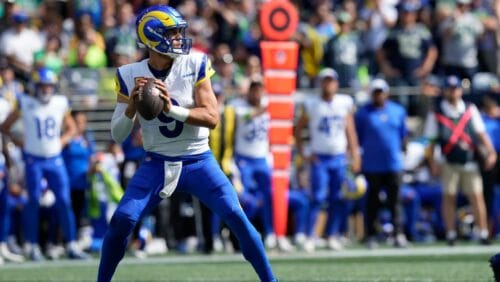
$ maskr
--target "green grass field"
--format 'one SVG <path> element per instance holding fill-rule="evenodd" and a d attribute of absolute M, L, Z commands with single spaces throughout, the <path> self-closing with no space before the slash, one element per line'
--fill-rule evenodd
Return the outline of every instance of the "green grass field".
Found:
<path fill-rule="evenodd" d="M 469 246 L 453 248 L 438 246 L 436 247 L 416 247 L 403 250 L 386 249 L 371 251 L 359 249 L 336 252 L 321 251 L 314 254 L 293 253 L 289 254 L 270 254 L 271 262 L 276 273 L 281 282 L 294 281 L 456 281 L 493 281 L 493 276 L 487 260 L 493 254 L 500 251 L 500 246 L 488 247 Z M 218 282 L 231 281 L 259 281 L 249 264 L 244 261 L 241 255 L 221 255 L 203 256 L 193 255 L 181 256 L 169 254 L 163 257 L 156 257 L 143 260 L 128 257 L 120 264 L 114 281 L 210 281 Z M 54 262 L 28 263 L 19 265 L 7 264 L 0 267 L 0 281 L 95 281 L 98 260 L 79 262 L 63 260 Z"/>

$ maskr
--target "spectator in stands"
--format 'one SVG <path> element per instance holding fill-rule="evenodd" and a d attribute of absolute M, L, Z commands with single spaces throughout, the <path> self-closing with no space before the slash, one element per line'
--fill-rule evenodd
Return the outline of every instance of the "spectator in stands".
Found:
<path fill-rule="evenodd" d="M 318 33 L 311 25 L 304 23 L 299 23 L 298 29 L 293 38 L 299 45 L 299 52 L 298 83 L 298 87 L 314 87 L 316 80 L 316 76 L 318 75 L 323 58 L 324 50 L 320 35 Z"/>
<path fill-rule="evenodd" d="M 462 99 L 463 90 L 461 86 L 460 79 L 456 76 L 448 76 L 445 80 L 443 100 L 439 102 L 434 112 L 429 113 L 425 122 L 424 136 L 431 141 L 429 149 L 432 153 L 428 159 L 431 170 L 434 175 L 438 174 L 438 168 L 433 156 L 435 145 L 439 143 L 444 160 L 442 167 L 443 205 L 443 215 L 446 231 L 446 238 L 450 246 L 454 245 L 457 239 L 456 226 L 456 197 L 459 186 L 466 193 L 474 215 L 475 223 L 478 227 L 481 244 L 489 244 L 485 205 L 483 195 L 482 181 L 477 161 L 474 157 L 475 148 L 481 148 L 480 153 L 486 170 L 492 169 L 497 159 L 496 153 L 486 132 L 485 126 L 475 105 L 466 103 Z"/>
<path fill-rule="evenodd" d="M 497 73 L 498 61 L 500 58 L 497 54 L 496 51 L 498 44 L 496 40 L 496 33 L 499 28 L 499 19 L 495 17 L 493 5 L 494 1 L 472 0 L 471 7 L 471 14 L 481 22 L 484 27 L 484 33 L 478 40 L 478 49 L 479 71 L 484 72 Z"/>
<path fill-rule="evenodd" d="M 95 150 L 94 138 L 87 128 L 87 115 L 83 112 L 77 111 L 73 111 L 72 114 L 76 127 L 76 133 L 69 141 L 62 153 L 63 157 L 68 173 L 71 190 L 71 198 L 72 208 L 74 213 L 77 230 L 81 230 L 82 227 L 88 225 L 87 204 L 89 187 L 88 174 Z"/>
<path fill-rule="evenodd" d="M 124 3 L 119 6 L 116 17 L 116 25 L 110 29 L 106 31 L 105 35 L 106 49 L 106 54 L 109 59 L 108 63 L 116 67 L 130 62 L 128 62 L 117 64 L 117 60 L 120 55 L 129 57 L 131 61 L 135 61 L 139 60 L 142 54 L 137 47 L 137 36 L 135 30 L 135 18 L 131 3 Z"/>
<path fill-rule="evenodd" d="M 17 104 L 18 97 L 24 94 L 24 88 L 22 84 L 17 80 L 15 75 L 14 70 L 10 64 L 7 61 L 2 59 L 0 62 L 0 76 L 1 80 L 0 89 L 0 97 L 7 100 L 11 107 L 10 110 L 13 110 Z"/>
<path fill-rule="evenodd" d="M 35 52 L 34 57 L 35 68 L 47 67 L 59 75 L 64 67 L 66 63 L 65 62 L 65 56 L 62 51 L 62 43 L 58 35 L 55 35 L 47 37 L 45 47 L 41 50 Z"/>
<path fill-rule="evenodd" d="M 382 206 L 380 195 L 384 189 L 387 196 L 386 205 L 391 214 L 391 222 L 394 227 L 395 247 L 405 247 L 407 243 L 399 223 L 398 204 L 403 167 L 402 158 L 402 151 L 406 143 L 407 134 L 406 121 L 406 110 L 400 105 L 388 99 L 389 87 L 386 81 L 381 79 L 374 79 L 370 85 L 371 103 L 361 107 L 354 118 L 362 152 L 362 172 L 368 181 L 368 188 L 365 213 L 366 243 L 369 248 L 375 248 L 377 244 L 377 235 L 376 226 L 377 218 Z"/>
<path fill-rule="evenodd" d="M 452 14 L 439 24 L 439 33 L 442 39 L 441 62 L 443 66 L 445 75 L 455 75 L 462 79 L 466 78 L 471 80 L 478 69 L 478 48 L 477 41 L 484 32 L 484 27 L 480 21 L 470 12 L 470 8 L 471 0 L 457 0 L 457 5 Z"/>
<path fill-rule="evenodd" d="M 238 12 L 240 1 L 233 0 L 223 1 L 212 0 L 208 0 L 206 3 L 210 9 L 216 28 L 213 35 L 212 40 L 213 43 L 221 44 L 222 43 L 228 44 L 232 48 L 234 48 L 238 37 L 239 31 L 239 22 L 243 20 L 244 18 L 240 16 Z"/>
<path fill-rule="evenodd" d="M 313 15 L 309 19 L 309 24 L 314 27 L 319 36 L 320 40 L 323 45 L 331 38 L 336 35 L 336 23 L 334 14 L 332 12 L 333 1 L 319 1 L 315 3 L 315 10 Z"/>
<path fill-rule="evenodd" d="M 433 42 L 431 33 L 424 25 L 417 23 L 417 15 L 421 4 L 405 0 L 399 4 L 399 17 L 398 24 L 390 30 L 387 38 L 380 49 L 377 52 L 377 59 L 382 72 L 390 85 L 401 86 L 415 86 L 419 85 L 421 80 L 431 73 L 437 58 L 437 49 Z"/>
<path fill-rule="evenodd" d="M 351 16 L 348 12 L 343 11 L 339 13 L 337 18 L 340 29 L 338 33 L 329 39 L 325 46 L 325 50 L 323 64 L 327 67 L 335 69 L 339 74 L 339 86 L 343 88 L 352 87 L 358 87 L 357 74 L 359 63 L 359 59 L 362 52 L 362 47 L 361 40 L 357 32 L 352 30 L 353 20 Z"/>
<path fill-rule="evenodd" d="M 83 14 L 78 17 L 75 23 L 75 34 L 69 43 L 68 64 L 71 67 L 86 67 L 95 68 L 104 67 L 107 65 L 106 61 L 107 59 L 105 53 L 105 42 L 103 37 L 94 27 L 91 16 L 88 14 Z"/>
<path fill-rule="evenodd" d="M 489 225 L 490 235 L 495 234 L 491 232 L 494 226 L 494 217 L 495 213 L 494 208 L 495 186 L 500 184 L 500 161 L 497 157 L 497 161 L 495 165 L 492 169 L 488 170 L 480 163 L 483 185 L 483 194 L 485 202 L 487 216 Z M 487 95 L 482 99 L 483 105 L 481 115 L 486 127 L 486 131 L 490 138 L 497 155 L 500 154 L 500 109 L 497 101 L 494 97 Z M 497 230 L 500 227 L 496 226 Z"/>
<path fill-rule="evenodd" d="M 376 58 L 375 53 L 380 48 L 387 37 L 388 30 L 396 25 L 398 14 L 396 9 L 386 0 L 370 0 L 368 4 L 361 10 L 360 17 L 365 20 L 367 26 L 363 36 L 363 41 L 365 45 L 365 56 L 368 61 L 370 75 L 375 75 L 379 72 L 379 68 L 375 59 Z"/>
<path fill-rule="evenodd" d="M 12 27 L 3 32 L 0 38 L 0 51 L 8 60 L 9 64 L 11 64 L 18 78 L 24 81 L 28 81 L 29 78 L 33 69 L 34 57 L 34 53 L 43 48 L 44 42 L 40 35 L 37 31 L 30 29 L 27 25 L 30 17 L 23 11 L 16 11 L 12 16 Z"/>

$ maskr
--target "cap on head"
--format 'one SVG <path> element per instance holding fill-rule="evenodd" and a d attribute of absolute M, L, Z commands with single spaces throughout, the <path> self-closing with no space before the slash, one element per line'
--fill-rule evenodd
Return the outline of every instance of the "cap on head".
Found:
<path fill-rule="evenodd" d="M 389 86 L 387 82 L 383 79 L 378 78 L 373 80 L 372 80 L 369 87 L 369 92 L 372 93 L 377 92 L 375 91 L 380 91 L 384 93 L 390 92 L 389 91 Z"/>
<path fill-rule="evenodd" d="M 411 0 L 407 0 L 399 3 L 398 7 L 400 12 L 417 12 L 421 7 L 420 3 L 416 1 Z"/>
<path fill-rule="evenodd" d="M 450 75 L 445 78 L 444 85 L 445 88 L 457 88 L 461 87 L 461 83 L 460 79 L 456 76 L 454 75 Z"/>
<path fill-rule="evenodd" d="M 338 75 L 336 71 L 334 69 L 330 68 L 324 68 L 319 72 L 318 77 L 321 81 L 327 78 L 333 79 L 334 80 L 338 80 Z"/>
<path fill-rule="evenodd" d="M 472 0 L 456 0 L 457 4 L 467 5 L 471 4 Z"/>
<path fill-rule="evenodd" d="M 26 23 L 29 19 L 29 17 L 27 13 L 21 10 L 17 11 L 12 15 L 13 22 L 14 21 L 16 23 Z"/>

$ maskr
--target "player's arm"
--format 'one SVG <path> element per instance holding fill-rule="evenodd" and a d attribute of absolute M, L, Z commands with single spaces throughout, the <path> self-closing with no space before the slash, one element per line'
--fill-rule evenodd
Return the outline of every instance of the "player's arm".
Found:
<path fill-rule="evenodd" d="M 62 147 L 66 146 L 75 135 L 76 135 L 77 131 L 75 122 L 69 110 L 65 115 L 63 121 L 65 130 L 61 137 L 61 143 Z"/>
<path fill-rule="evenodd" d="M 299 118 L 295 127 L 294 134 L 295 143 L 297 148 L 298 155 L 303 159 L 304 159 L 304 155 L 303 144 L 302 135 L 303 129 L 307 126 L 308 122 L 308 117 L 304 106 L 302 106 L 301 113 Z"/>
<path fill-rule="evenodd" d="M 361 167 L 361 161 L 360 157 L 358 140 L 356 131 L 355 126 L 353 115 L 354 114 L 350 113 L 346 116 L 346 129 L 345 127 L 348 144 L 348 147 L 351 158 L 351 168 L 354 173 L 358 173 L 360 171 Z"/>
<path fill-rule="evenodd" d="M 21 147 L 23 146 L 23 140 L 21 140 L 12 135 L 10 130 L 11 130 L 12 125 L 18 120 L 21 115 L 19 110 L 17 109 L 11 112 L 0 126 L 0 132 L 4 135 L 10 138 L 15 145 Z"/>
<path fill-rule="evenodd" d="M 227 175 L 231 174 L 231 160 L 233 159 L 234 145 L 234 141 L 235 125 L 236 117 L 234 108 L 230 106 L 226 106 L 224 110 L 224 117 L 225 125 L 223 134 L 224 142 L 224 150 L 222 155 L 221 166 L 225 174 Z"/>
<path fill-rule="evenodd" d="M 136 115 L 136 108 L 134 102 L 134 96 L 138 94 L 139 90 L 145 85 L 146 80 L 144 79 L 138 78 L 134 87 L 130 94 L 130 97 L 124 95 L 118 91 L 117 99 L 117 103 L 112 117 L 111 124 L 111 133 L 113 140 L 117 143 L 122 143 L 128 136 L 131 133 Z"/>
<path fill-rule="evenodd" d="M 218 104 L 212 88 L 210 79 L 206 79 L 195 85 L 194 94 L 195 107 L 189 109 L 184 107 L 173 105 L 168 95 L 168 91 L 162 81 L 156 80 L 155 82 L 156 86 L 161 92 L 160 96 L 164 99 L 165 103 L 164 111 L 171 117 L 177 120 L 193 125 L 211 128 L 214 129 L 219 120 Z"/>

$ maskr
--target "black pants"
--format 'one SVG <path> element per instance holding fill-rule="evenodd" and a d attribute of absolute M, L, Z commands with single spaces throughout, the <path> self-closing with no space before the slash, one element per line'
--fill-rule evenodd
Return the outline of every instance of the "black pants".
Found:
<path fill-rule="evenodd" d="M 389 172 L 387 173 L 366 173 L 364 174 L 368 183 L 368 187 L 365 212 L 365 217 L 366 237 L 376 236 L 376 224 L 380 210 L 382 206 L 382 202 L 380 198 L 380 192 L 384 189 L 387 196 L 383 204 L 387 207 L 391 214 L 391 222 L 393 225 L 396 233 L 401 231 L 399 221 L 399 217 L 397 211 L 397 207 L 400 184 L 400 174 L 397 172 Z"/>
<path fill-rule="evenodd" d="M 86 189 L 72 189 L 71 192 L 71 201 L 72 207 L 75 217 L 75 223 L 78 231 L 82 226 L 88 224 L 87 218 L 85 213 L 86 201 Z"/>
<path fill-rule="evenodd" d="M 487 212 L 487 218 L 492 219 L 494 215 L 493 207 L 494 197 L 494 193 L 495 185 L 500 183 L 500 160 L 497 160 L 495 167 L 488 171 L 485 171 L 483 167 L 481 167 L 481 172 L 483 183 L 483 194 Z"/>

